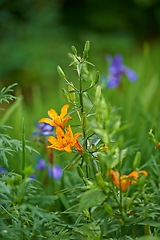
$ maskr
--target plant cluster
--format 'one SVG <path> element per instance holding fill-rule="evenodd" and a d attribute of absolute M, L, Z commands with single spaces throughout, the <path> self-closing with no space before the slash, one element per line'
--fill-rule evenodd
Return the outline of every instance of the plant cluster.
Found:
<path fill-rule="evenodd" d="M 103 94 L 104 82 L 100 80 L 99 72 L 94 70 L 94 64 L 88 61 L 88 55 L 90 47 L 89 40 L 84 45 L 83 57 L 79 57 L 77 50 L 73 45 L 71 57 L 73 62 L 69 65 L 73 67 L 77 74 L 77 82 L 73 83 L 69 81 L 61 67 L 57 68 L 60 77 L 66 82 L 67 88 L 62 88 L 62 95 L 67 103 L 61 109 L 60 115 L 53 108 L 48 111 L 49 118 L 45 117 L 39 120 L 36 132 L 36 140 L 44 145 L 45 151 L 48 155 L 49 163 L 48 169 L 55 167 L 53 161 L 53 151 L 60 151 L 65 154 L 69 154 L 69 163 L 66 161 L 62 176 L 62 171 L 57 168 L 53 172 L 47 171 L 55 179 L 61 177 L 64 182 L 64 175 L 69 172 L 76 175 L 76 180 L 73 187 L 61 188 L 56 192 L 52 192 L 52 195 L 47 195 L 38 181 L 30 177 L 33 172 L 33 167 L 27 166 L 25 152 L 26 146 L 24 126 L 22 128 L 22 141 L 12 140 L 6 135 L 2 133 L 0 136 L 1 140 L 0 156 L 3 156 L 3 164 L 8 167 L 5 152 L 12 154 L 14 143 L 17 150 L 22 150 L 22 159 L 18 159 L 22 164 L 22 170 L 21 174 L 5 171 L 1 171 L 0 185 L 0 204 L 1 208 L 0 215 L 0 238 L 5 239 L 81 239 L 85 240 L 118 239 L 145 239 L 159 239 L 160 235 L 159 192 L 159 166 L 158 161 L 159 153 L 156 157 L 152 156 L 152 163 L 155 165 L 147 169 L 145 164 L 141 166 L 141 152 L 136 150 L 135 155 L 132 161 L 132 169 L 127 169 L 124 167 L 128 157 L 129 151 L 132 151 L 132 146 L 126 141 L 123 131 L 129 128 L 130 124 L 123 124 L 117 109 L 107 103 Z M 120 83 L 121 78 L 125 73 L 131 81 L 135 81 L 137 77 L 136 73 L 122 64 L 122 58 L 118 55 L 113 60 L 110 65 L 108 78 L 105 81 L 107 87 L 117 87 Z M 11 100 L 15 97 L 5 94 L 14 86 L 10 86 L 5 93 L 3 88 L 0 95 L 2 99 Z M 150 138 L 155 144 L 155 149 L 159 148 L 160 144 L 152 130 L 149 133 Z M 36 169 L 45 169 L 46 163 L 42 157 L 37 164 Z M 2 130 L 6 130 L 6 126 L 2 126 Z"/>

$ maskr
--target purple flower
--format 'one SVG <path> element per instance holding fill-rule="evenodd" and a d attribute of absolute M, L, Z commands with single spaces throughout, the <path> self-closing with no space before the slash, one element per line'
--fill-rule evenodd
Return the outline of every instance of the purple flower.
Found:
<path fill-rule="evenodd" d="M 39 159 L 39 161 L 37 165 L 37 169 L 41 170 L 45 168 L 46 167 L 46 163 L 44 159 L 40 158 L 42 159 Z"/>
<path fill-rule="evenodd" d="M 62 168 L 58 165 L 54 165 L 53 167 L 49 166 L 48 168 L 48 172 L 49 176 L 55 178 L 53 179 L 57 179 L 61 178 L 61 177 L 63 173 L 63 172 Z"/>
<path fill-rule="evenodd" d="M 38 135 L 41 136 L 45 135 L 46 136 L 55 134 L 52 132 L 52 131 L 54 127 L 55 126 L 52 126 L 46 123 L 40 123 L 38 124 L 37 122 L 36 126 L 37 128 L 33 133 L 34 135 Z"/>
<path fill-rule="evenodd" d="M 4 169 L 5 168 L 0 167 L 0 173 L 4 173 L 8 171 Z"/>
<path fill-rule="evenodd" d="M 107 82 L 107 86 L 108 88 L 112 88 L 116 87 L 120 84 L 120 80 L 123 75 L 126 75 L 128 79 L 132 82 L 136 81 L 137 77 L 137 75 L 134 71 L 127 67 L 122 64 L 122 56 L 118 54 L 117 53 L 113 59 L 112 60 L 111 56 L 107 55 L 106 58 L 106 60 L 111 62 L 109 68 L 108 72 L 108 76 L 109 77 L 105 78 L 105 82 Z"/>
<path fill-rule="evenodd" d="M 54 165 L 52 170 L 53 172 L 53 177 L 54 179 L 58 179 L 62 176 L 63 172 L 62 168 L 58 165 Z"/>
<path fill-rule="evenodd" d="M 35 174 L 31 174 L 30 177 L 30 178 L 35 179 L 35 177 L 36 179 Z"/>

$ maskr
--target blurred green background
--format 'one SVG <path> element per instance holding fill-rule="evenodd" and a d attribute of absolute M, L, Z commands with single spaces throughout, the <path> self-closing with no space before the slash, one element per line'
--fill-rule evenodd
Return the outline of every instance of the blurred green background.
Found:
<path fill-rule="evenodd" d="M 15 138 L 21 139 L 22 131 L 22 119 L 24 116 L 25 124 L 26 139 L 31 140 L 35 127 L 34 122 L 43 117 L 47 117 L 47 111 L 53 107 L 58 113 L 62 106 L 66 103 L 61 94 L 60 89 L 66 85 L 59 77 L 57 71 L 57 65 L 61 66 L 65 72 L 68 79 L 76 85 L 76 76 L 71 67 L 68 67 L 70 60 L 68 54 L 71 50 L 72 45 L 76 46 L 80 56 L 85 42 L 88 39 L 91 43 L 91 50 L 88 59 L 96 65 L 96 69 L 100 71 L 101 76 L 107 74 L 107 64 L 105 60 L 105 55 L 118 53 L 123 56 L 124 64 L 138 73 L 138 80 L 134 83 L 130 83 L 127 79 L 123 79 L 123 89 L 104 89 L 104 93 L 108 102 L 115 107 L 121 107 L 120 113 L 123 121 L 131 122 L 133 126 L 124 133 L 127 140 L 132 139 L 134 143 L 139 144 L 142 154 L 144 163 L 153 151 L 153 145 L 148 140 L 148 131 L 152 128 L 160 135 L 159 127 L 160 79 L 160 69 L 159 65 L 160 57 L 160 0 L 114 0 L 110 1 L 102 0 L 45 0 L 13 0 L 0 0 L 0 53 L 1 62 L 0 71 L 0 83 L 1 87 L 6 86 L 15 82 L 19 84 L 15 89 L 15 94 L 21 97 L 22 101 L 13 107 L 13 105 L 4 105 L 5 108 L 12 107 L 9 117 L 4 119 L 4 123 L 15 128 L 9 132 Z M 3 119 L 5 113 L 1 112 L 1 119 Z"/>

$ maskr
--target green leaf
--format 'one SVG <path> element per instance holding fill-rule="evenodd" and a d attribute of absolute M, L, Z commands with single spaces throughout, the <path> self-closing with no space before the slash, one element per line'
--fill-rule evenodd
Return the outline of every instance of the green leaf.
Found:
<path fill-rule="evenodd" d="M 94 223 L 91 223 L 84 225 L 82 227 L 78 227 L 80 228 L 73 230 L 80 233 L 83 237 L 83 239 L 88 240 L 90 239 L 95 240 L 99 239 L 98 237 L 100 234 L 100 227 Z M 88 238 L 85 238 L 86 237 Z"/>
<path fill-rule="evenodd" d="M 160 238 L 159 237 L 151 236 L 144 236 L 136 239 L 139 240 L 159 240 Z"/>
<path fill-rule="evenodd" d="M 104 192 L 100 189 L 92 189 L 84 193 L 80 200 L 79 211 L 81 211 L 92 207 L 98 205 L 96 204 L 101 204 L 106 198 L 106 196 Z"/>
<path fill-rule="evenodd" d="M 152 227 L 160 227 L 160 223 L 155 221 L 149 220 L 145 220 L 142 222 L 138 223 L 138 225 L 148 225 Z"/>

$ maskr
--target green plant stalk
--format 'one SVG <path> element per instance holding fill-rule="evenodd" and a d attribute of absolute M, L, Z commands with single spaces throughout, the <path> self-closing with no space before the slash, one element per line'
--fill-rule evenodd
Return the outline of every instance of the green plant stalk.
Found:
<path fill-rule="evenodd" d="M 119 206 L 121 214 L 122 219 L 124 223 L 124 224 L 119 225 L 121 226 L 121 233 L 122 239 L 124 238 L 125 234 L 125 220 L 124 216 L 123 201 L 123 196 L 121 184 L 122 167 L 121 164 L 121 151 L 120 149 L 119 158 L 119 178 L 120 192 L 120 197 Z"/>
<path fill-rule="evenodd" d="M 82 84 L 81 71 L 81 63 L 79 63 L 78 67 L 77 65 L 78 74 L 80 85 L 79 95 L 80 101 L 81 115 L 81 119 L 84 111 L 83 100 L 82 92 L 83 92 L 82 88 Z M 81 128 L 83 129 L 83 136 L 86 142 L 85 144 L 86 150 L 87 148 L 87 142 L 86 137 L 85 128 Z"/>
<path fill-rule="evenodd" d="M 24 117 L 23 119 L 22 122 L 23 120 L 22 125 L 22 179 L 24 179 L 25 175 L 24 175 L 25 161 L 25 130 L 24 121 Z"/>
<path fill-rule="evenodd" d="M 82 93 L 83 95 L 82 85 L 81 70 L 81 64 L 83 63 L 79 63 L 79 65 L 77 67 L 79 80 L 80 84 L 79 95 L 80 100 L 81 114 L 81 118 L 82 120 L 84 110 L 83 101 L 83 97 Z M 83 136 L 85 143 L 85 150 L 87 150 L 87 140 L 86 136 L 85 127 L 82 127 L 83 132 Z M 89 165 L 86 165 L 86 175 L 89 180 L 90 176 Z M 84 160 L 82 156 L 82 158 L 83 160 L 82 159 L 82 163 L 84 162 L 83 159 Z"/>

